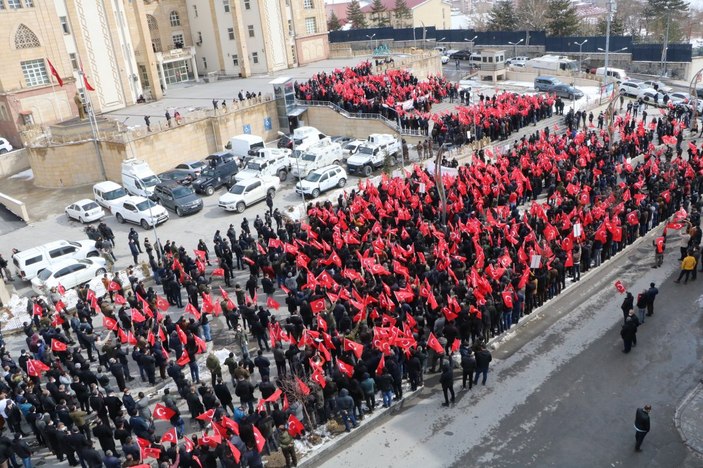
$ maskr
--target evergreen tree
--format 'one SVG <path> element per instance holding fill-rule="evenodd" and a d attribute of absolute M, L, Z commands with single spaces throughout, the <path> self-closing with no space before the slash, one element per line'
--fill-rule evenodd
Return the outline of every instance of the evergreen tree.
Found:
<path fill-rule="evenodd" d="M 406 0 L 395 0 L 393 14 L 399 27 L 406 27 L 408 24 L 408 20 L 412 19 L 412 13 L 407 5 Z"/>
<path fill-rule="evenodd" d="M 341 28 L 341 24 L 339 20 L 339 19 L 334 12 L 332 12 L 327 22 L 327 27 L 328 31 L 335 31 L 340 29 Z"/>
<path fill-rule="evenodd" d="M 578 35 L 580 27 L 580 20 L 577 14 L 576 9 L 572 4 L 570 0 L 550 0 L 547 5 L 547 9 L 545 16 L 547 20 L 546 27 L 548 35 L 553 36 L 571 36 Z"/>
<path fill-rule="evenodd" d="M 626 35 L 625 30 L 624 22 L 620 16 L 616 14 L 611 18 L 610 34 L 613 36 L 621 36 Z M 596 34 L 598 35 L 605 36 L 607 28 L 607 17 L 599 18 L 596 27 Z"/>
<path fill-rule="evenodd" d="M 518 18 L 512 0 L 500 0 L 495 3 L 489 14 L 488 23 L 488 30 L 495 31 L 512 31 L 518 29 Z"/>
<path fill-rule="evenodd" d="M 373 0 L 371 7 L 371 15 L 376 26 L 381 27 L 387 26 L 389 23 L 386 11 L 386 8 L 382 2 L 382 0 Z"/>
<path fill-rule="evenodd" d="M 347 19 L 348 21 L 354 29 L 359 29 L 366 28 L 367 25 L 365 17 L 362 11 L 358 0 L 352 0 L 347 7 Z"/>
<path fill-rule="evenodd" d="M 669 42 L 675 42 L 681 39 L 682 35 L 679 22 L 687 16 L 689 9 L 689 5 L 682 0 L 648 0 L 643 12 L 647 25 L 647 34 L 649 38 L 658 41 L 663 41 L 667 31 L 667 22 L 669 26 Z"/>

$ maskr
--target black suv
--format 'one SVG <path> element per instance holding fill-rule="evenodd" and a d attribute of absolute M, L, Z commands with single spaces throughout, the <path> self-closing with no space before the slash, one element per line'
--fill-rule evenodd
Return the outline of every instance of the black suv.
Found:
<path fill-rule="evenodd" d="M 166 208 L 173 210 L 178 216 L 182 216 L 199 212 L 203 207 L 203 201 L 194 192 L 192 188 L 173 183 L 169 184 L 161 183 L 155 186 L 153 196 L 157 202 Z"/>
<path fill-rule="evenodd" d="M 461 50 L 454 53 L 450 56 L 450 60 L 470 60 L 472 54 L 470 50 Z"/>
<path fill-rule="evenodd" d="M 238 162 L 234 159 L 215 161 L 210 160 L 210 155 L 207 159 L 210 161 L 207 166 L 203 168 L 198 178 L 192 182 L 192 186 L 197 193 L 204 193 L 209 196 L 213 194 L 216 189 L 225 186 L 228 188 L 236 183 L 235 176 L 238 172 Z"/>

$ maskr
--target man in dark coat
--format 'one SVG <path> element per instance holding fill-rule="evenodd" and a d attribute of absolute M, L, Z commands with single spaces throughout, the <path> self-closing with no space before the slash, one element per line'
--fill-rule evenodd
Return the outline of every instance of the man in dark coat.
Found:
<path fill-rule="evenodd" d="M 639 322 L 635 315 L 633 310 L 631 310 L 628 315 L 628 317 L 622 327 L 620 333 L 623 340 L 624 346 L 623 353 L 629 353 L 633 345 L 636 346 L 636 335 Z"/>
<path fill-rule="evenodd" d="M 444 363 L 442 367 L 442 372 L 440 376 L 440 382 L 442 386 L 443 393 L 445 401 L 441 406 L 449 406 L 450 400 L 453 405 L 455 401 L 455 395 L 453 387 L 453 371 L 450 363 Z M 449 394 L 451 394 L 451 401 L 449 398 Z"/>
<path fill-rule="evenodd" d="M 492 356 L 490 352 L 486 349 L 484 345 L 481 345 L 480 349 L 475 353 L 476 365 L 476 372 L 474 380 L 474 384 L 477 384 L 481 373 L 483 376 L 482 381 L 482 385 L 486 385 L 487 376 L 490 362 L 492 361 Z"/>
<path fill-rule="evenodd" d="M 636 417 L 634 426 L 636 430 L 636 441 L 635 450 L 639 452 L 642 450 L 641 445 L 645 437 L 650 429 L 650 418 L 649 414 L 651 410 L 651 405 L 647 404 L 642 408 L 638 408 L 636 412 Z"/>

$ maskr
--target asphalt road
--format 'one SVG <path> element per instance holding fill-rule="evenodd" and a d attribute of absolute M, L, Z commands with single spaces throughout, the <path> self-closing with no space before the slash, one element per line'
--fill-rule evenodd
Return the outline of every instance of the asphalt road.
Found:
<path fill-rule="evenodd" d="M 700 337 L 703 321 L 697 304 L 702 278 L 687 285 L 674 284 L 671 277 L 678 265 L 676 253 L 667 255 L 665 268 L 651 269 L 651 242 L 646 240 L 629 253 L 609 262 L 540 310 L 536 318 L 526 322 L 514 336 L 497 344 L 487 386 L 457 392 L 457 404 L 448 410 L 440 406 L 442 399 L 434 377 L 419 397 L 400 413 L 353 444 L 340 449 L 321 466 L 338 468 L 363 466 L 484 467 L 547 466 L 570 467 L 701 467 L 703 461 L 688 452 L 675 429 L 673 419 L 676 405 L 699 380 L 703 372 L 701 360 Z M 623 354 L 619 333 L 622 317 L 619 306 L 623 298 L 612 285 L 619 278 L 635 295 L 652 281 L 661 287 L 653 315 L 639 330 L 637 347 L 629 354 Z M 634 416 L 636 408 L 646 403 L 652 404 L 652 430 L 645 440 L 642 453 L 634 452 Z"/>

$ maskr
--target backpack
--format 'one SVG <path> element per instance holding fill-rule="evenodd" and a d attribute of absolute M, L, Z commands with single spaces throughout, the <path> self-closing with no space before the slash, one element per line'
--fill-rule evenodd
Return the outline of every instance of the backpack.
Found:
<path fill-rule="evenodd" d="M 639 293 L 637 297 L 637 301 L 636 304 L 638 308 L 644 308 L 646 304 L 646 298 L 645 293 Z"/>

